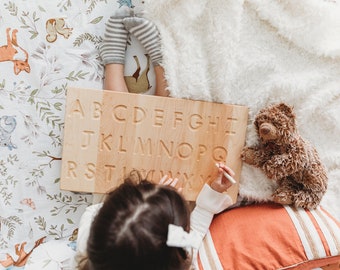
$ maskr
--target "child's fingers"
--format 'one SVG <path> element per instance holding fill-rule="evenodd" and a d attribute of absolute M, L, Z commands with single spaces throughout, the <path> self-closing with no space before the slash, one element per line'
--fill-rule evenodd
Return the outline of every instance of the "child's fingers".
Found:
<path fill-rule="evenodd" d="M 174 178 L 170 184 L 171 186 L 175 187 L 177 184 L 179 180 L 178 178 Z"/>
<path fill-rule="evenodd" d="M 182 187 L 176 187 L 179 181 L 179 179 L 177 178 L 170 178 L 166 175 L 164 176 L 163 176 L 159 182 L 159 184 L 167 186 L 170 186 L 176 189 L 177 191 L 177 192 L 181 193 L 183 189 Z"/>
<path fill-rule="evenodd" d="M 164 185 L 166 185 L 174 187 L 176 186 L 179 180 L 177 179 L 179 178 L 170 178 L 166 177 L 168 178 L 161 183 Z"/>
<path fill-rule="evenodd" d="M 236 175 L 235 174 L 235 173 L 231 168 L 226 165 L 222 163 L 219 163 L 219 168 L 225 171 L 232 176 Z"/>
<path fill-rule="evenodd" d="M 164 182 L 169 178 L 167 177 L 169 176 L 165 175 L 160 179 L 159 184 L 164 184 Z"/>
<path fill-rule="evenodd" d="M 164 183 L 164 185 L 168 185 L 166 186 L 172 185 L 170 184 L 174 181 L 173 180 L 172 178 L 168 178 Z"/>
<path fill-rule="evenodd" d="M 216 163 L 217 168 L 218 166 L 219 173 L 223 175 L 225 177 L 221 177 L 224 179 L 220 181 L 222 182 L 220 183 L 224 183 L 225 182 L 225 178 L 233 184 L 237 183 L 236 182 L 236 181 L 232 176 L 236 175 L 235 174 L 233 170 L 224 164 L 222 163 Z"/>
<path fill-rule="evenodd" d="M 227 189 L 229 188 L 234 184 L 227 179 L 228 178 L 223 177 L 222 178 L 221 184 Z"/>

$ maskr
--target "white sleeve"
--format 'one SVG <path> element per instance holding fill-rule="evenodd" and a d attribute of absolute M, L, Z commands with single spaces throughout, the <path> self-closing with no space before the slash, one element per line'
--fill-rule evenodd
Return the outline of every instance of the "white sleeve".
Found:
<path fill-rule="evenodd" d="M 209 185 L 205 184 L 202 189 L 197 198 L 196 202 L 196 206 L 193 211 L 191 215 L 191 230 L 193 230 L 200 234 L 203 238 L 206 234 L 208 230 L 214 215 L 224 210 L 232 204 L 232 200 L 228 194 L 218 192 L 212 189 Z"/>
<path fill-rule="evenodd" d="M 202 189 L 197 198 L 196 202 L 196 206 L 193 211 L 190 218 L 191 231 L 194 231 L 197 236 L 200 240 L 202 242 L 209 229 L 211 223 L 214 215 L 224 210 L 232 204 L 232 198 L 227 194 L 218 192 L 212 189 L 209 185 L 205 184 Z M 193 257 L 193 262 L 195 265 L 197 258 L 197 254 L 198 250 L 194 250 Z"/>
<path fill-rule="evenodd" d="M 104 204 L 101 203 L 93 205 L 87 207 L 80 220 L 79 227 L 78 227 L 77 248 L 77 254 L 82 256 L 86 256 L 86 252 L 87 242 L 89 236 L 91 225 L 95 216 L 96 216 L 99 210 L 102 206 Z"/>

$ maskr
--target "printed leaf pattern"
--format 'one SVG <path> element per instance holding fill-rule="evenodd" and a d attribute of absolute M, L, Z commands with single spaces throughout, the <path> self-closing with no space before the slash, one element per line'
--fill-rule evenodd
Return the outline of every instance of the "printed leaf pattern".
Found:
<path fill-rule="evenodd" d="M 106 22 L 114 10 L 124 6 L 133 7 L 132 1 L 102 0 L 59 0 L 55 1 L 1 1 L 0 6 L 1 13 L 0 36 L 0 54 L 4 53 L 7 42 L 6 29 L 11 28 L 12 38 L 14 30 L 17 39 L 13 41 L 17 54 L 4 61 L 0 60 L 0 222 L 0 256 L 8 254 L 15 258 L 15 245 L 27 241 L 27 246 L 34 246 L 35 242 L 43 236 L 47 240 L 68 240 L 77 228 L 81 216 L 85 209 L 92 201 L 92 195 L 65 191 L 59 189 L 64 123 L 64 113 L 67 90 L 69 86 L 101 89 L 104 71 L 98 51 L 104 32 Z M 30 68 L 15 74 L 13 68 L 16 58 L 25 61 Z M 137 51 L 140 59 L 144 58 L 144 51 Z M 131 58 L 131 67 L 135 69 L 135 62 Z M 50 261 L 46 258 L 46 268 Z"/>

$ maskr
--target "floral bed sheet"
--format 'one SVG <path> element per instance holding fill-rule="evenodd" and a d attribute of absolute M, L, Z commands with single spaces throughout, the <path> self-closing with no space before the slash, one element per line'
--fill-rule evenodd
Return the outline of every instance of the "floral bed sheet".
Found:
<path fill-rule="evenodd" d="M 30 269 L 30 260 L 41 260 L 40 269 L 68 268 L 67 264 L 61 264 L 64 258 L 69 258 L 75 248 L 78 221 L 85 208 L 92 203 L 92 195 L 63 191 L 59 188 L 64 119 L 64 107 L 68 86 L 102 89 L 103 69 L 98 52 L 98 47 L 103 35 L 106 21 L 116 9 L 141 4 L 127 0 L 79 0 L 31 1 L 27 0 L 5 1 L 0 2 L 0 170 L 0 269 Z M 140 90 L 148 94 L 154 91 L 154 77 L 142 47 L 132 36 L 128 41 L 126 75 L 132 77 L 137 81 L 149 87 Z M 55 245 L 55 254 L 44 254 L 44 245 Z M 35 256 L 29 256 L 33 250 L 40 248 L 40 252 L 35 252 Z"/>

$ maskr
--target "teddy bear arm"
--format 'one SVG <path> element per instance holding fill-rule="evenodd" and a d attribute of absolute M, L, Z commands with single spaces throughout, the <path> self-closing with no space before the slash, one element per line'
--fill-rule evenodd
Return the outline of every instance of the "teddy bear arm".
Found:
<path fill-rule="evenodd" d="M 260 149 L 258 147 L 254 146 L 255 147 L 244 147 L 241 153 L 241 159 L 246 163 L 253 166 L 258 167 L 262 166 L 264 158 L 264 152 Z"/>
<path fill-rule="evenodd" d="M 278 180 L 288 176 L 296 173 L 305 165 L 305 161 L 297 159 L 295 156 L 289 153 L 284 153 L 286 154 L 275 155 L 273 156 L 268 160 L 264 163 L 263 168 L 264 171 L 269 178 L 274 180 Z"/>
<path fill-rule="evenodd" d="M 322 165 L 318 164 L 313 164 L 304 170 L 295 174 L 296 176 L 295 178 L 297 182 L 303 184 L 306 189 L 315 191 L 316 192 L 325 192 L 327 188 L 328 180 L 328 178 L 326 170 Z"/>

